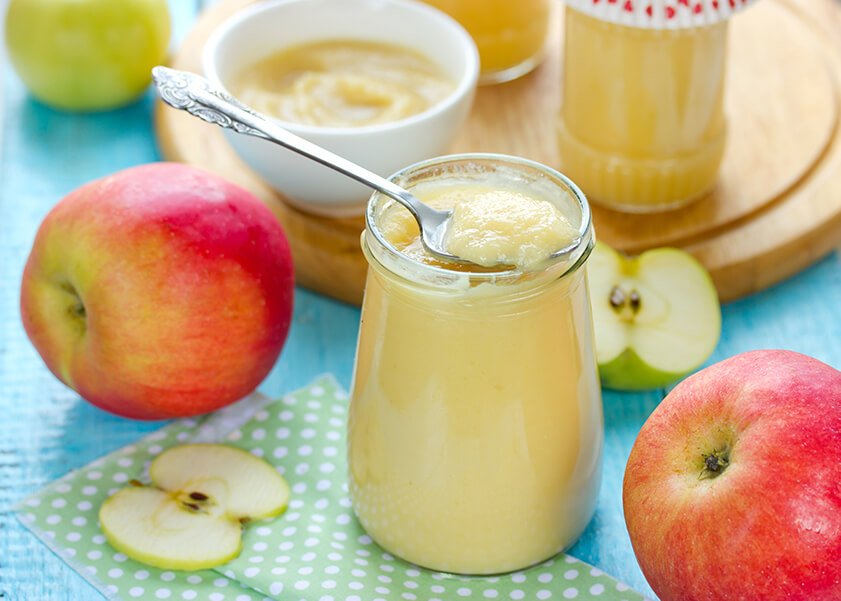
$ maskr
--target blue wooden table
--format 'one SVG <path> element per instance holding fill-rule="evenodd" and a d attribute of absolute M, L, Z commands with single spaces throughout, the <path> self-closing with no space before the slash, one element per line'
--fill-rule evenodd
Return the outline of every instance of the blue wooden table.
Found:
<path fill-rule="evenodd" d="M 47 371 L 25 336 L 19 317 L 18 298 L 22 269 L 40 220 L 63 195 L 87 181 L 126 167 L 159 159 L 152 130 L 152 94 L 125 109 L 96 115 L 72 115 L 55 112 L 30 98 L 3 60 L 0 100 L 0 600 L 97 599 L 100 595 L 19 525 L 10 510 L 13 503 L 58 477 L 161 426 L 157 423 L 135 422 L 111 416 L 88 405 Z M 836 253 L 800 275 L 772 289 L 724 307 L 723 337 L 711 361 L 756 348 L 787 348 L 809 354 L 841 369 L 841 259 Z M 637 564 L 622 520 L 621 485 L 625 462 L 639 428 L 666 391 L 661 390 L 643 394 L 604 393 L 606 440 L 604 477 L 596 516 L 571 553 L 651 595 Z M 359 309 L 298 289 L 291 335 L 280 360 L 260 389 L 273 397 L 300 386 L 323 372 L 333 372 L 346 387 L 350 383 Z M 195 16 L 196 2 L 173 0 L 174 40 L 181 39 Z"/>

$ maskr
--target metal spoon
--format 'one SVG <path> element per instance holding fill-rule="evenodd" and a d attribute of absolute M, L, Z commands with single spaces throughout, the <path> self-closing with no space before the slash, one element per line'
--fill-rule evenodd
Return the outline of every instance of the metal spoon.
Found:
<path fill-rule="evenodd" d="M 200 76 L 187 72 L 157 65 L 152 71 L 154 82 L 163 101 L 175 108 L 183 110 L 206 121 L 244 134 L 262 138 L 275 143 L 320 163 L 394 199 L 408 209 L 419 225 L 422 244 L 432 254 L 441 259 L 463 263 L 471 263 L 446 251 L 443 241 L 453 210 L 437 210 L 425 204 L 405 189 L 374 173 L 290 132 L 253 110 Z"/>

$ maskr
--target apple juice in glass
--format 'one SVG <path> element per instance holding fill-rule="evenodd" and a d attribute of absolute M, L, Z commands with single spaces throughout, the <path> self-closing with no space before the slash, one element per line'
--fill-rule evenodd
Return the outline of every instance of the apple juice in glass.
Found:
<path fill-rule="evenodd" d="M 588 206 L 581 191 L 561 174 L 530 161 L 497 155 L 458 155 L 426 161 L 395 174 L 394 180 L 434 206 L 446 206 L 445 201 L 471 202 L 476 195 L 515 194 L 553 204 L 573 228 L 572 250 L 533 269 L 476 267 L 437 261 L 420 246 L 416 225 L 403 207 L 376 193 L 369 203 L 362 246 L 369 265 L 350 406 L 348 448 L 351 495 L 355 511 L 366 531 L 385 549 L 420 566 L 453 573 L 486 574 L 511 571 L 540 562 L 573 544 L 593 514 L 599 484 L 603 431 L 600 389 L 595 359 L 592 319 L 584 264 L 594 244 Z"/>
<path fill-rule="evenodd" d="M 447 13 L 459 22 L 470 34 L 477 46 L 481 62 L 480 84 L 490 84 L 506 82 L 524 75 L 536 67 L 541 60 L 552 13 L 552 0 L 424 0 L 429 4 Z"/>

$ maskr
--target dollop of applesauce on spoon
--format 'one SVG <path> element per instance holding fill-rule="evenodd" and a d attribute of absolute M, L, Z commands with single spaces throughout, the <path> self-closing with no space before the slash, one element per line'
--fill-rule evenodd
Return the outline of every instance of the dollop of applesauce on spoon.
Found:
<path fill-rule="evenodd" d="M 514 183 L 492 181 L 487 183 L 465 181 L 422 184 L 412 189 L 413 194 L 436 209 L 453 209 L 450 225 L 444 239 L 445 250 L 473 264 L 460 264 L 441 261 L 428 253 L 421 243 L 417 227 L 407 210 L 395 206 L 380 222 L 381 230 L 386 239 L 403 254 L 423 263 L 458 271 L 499 271 L 514 268 L 524 271 L 538 269 L 554 252 L 571 244 L 578 236 L 577 230 L 555 204 Z"/>

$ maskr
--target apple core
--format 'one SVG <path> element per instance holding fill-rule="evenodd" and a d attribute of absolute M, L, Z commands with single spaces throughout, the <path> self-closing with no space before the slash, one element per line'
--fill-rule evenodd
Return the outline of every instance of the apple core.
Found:
<path fill-rule="evenodd" d="M 628 292 L 623 288 L 616 284 L 610 291 L 609 300 L 610 305 L 619 317 L 624 321 L 630 323 L 640 311 L 642 302 L 639 292 L 634 287 Z"/>

